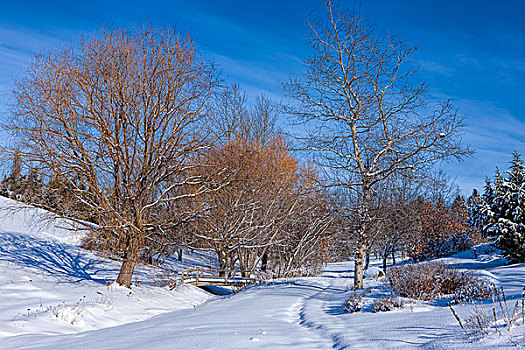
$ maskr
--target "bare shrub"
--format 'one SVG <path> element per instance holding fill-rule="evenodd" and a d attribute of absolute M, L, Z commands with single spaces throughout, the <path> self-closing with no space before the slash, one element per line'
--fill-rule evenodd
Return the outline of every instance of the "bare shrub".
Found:
<path fill-rule="evenodd" d="M 159 272 L 154 274 L 152 280 L 153 284 L 162 287 L 169 287 L 170 290 L 172 290 L 176 287 L 182 283 L 181 277 L 179 276 L 177 271 L 171 270 L 172 269 L 162 268 Z"/>
<path fill-rule="evenodd" d="M 384 312 L 391 311 L 395 308 L 402 308 L 404 307 L 404 303 L 402 299 L 398 298 L 390 297 L 381 297 L 373 302 L 371 307 L 371 311 L 375 313 L 378 312 Z"/>
<path fill-rule="evenodd" d="M 494 296 L 494 284 L 486 279 L 480 278 L 469 273 L 462 273 L 461 276 L 462 277 L 460 285 L 458 287 L 454 292 L 452 303 L 471 302 L 477 299 L 488 299 Z"/>
<path fill-rule="evenodd" d="M 422 300 L 435 300 L 446 295 L 454 294 L 454 300 L 461 301 L 466 301 L 474 299 L 486 298 L 491 296 L 491 290 L 490 283 L 477 277 L 472 274 L 452 269 L 447 268 L 444 263 L 434 262 L 426 262 L 428 263 L 404 265 L 391 268 L 387 273 L 386 280 L 395 293 L 403 297 L 407 297 Z"/>
<path fill-rule="evenodd" d="M 364 305 L 363 298 L 365 296 L 370 292 L 366 291 L 362 293 L 355 293 L 349 296 L 345 301 L 343 305 L 343 311 L 350 313 L 352 313 L 360 311 Z"/>

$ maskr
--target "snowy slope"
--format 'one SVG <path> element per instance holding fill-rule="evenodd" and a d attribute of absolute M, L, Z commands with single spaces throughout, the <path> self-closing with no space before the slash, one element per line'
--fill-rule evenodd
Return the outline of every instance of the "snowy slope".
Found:
<path fill-rule="evenodd" d="M 82 233 L 73 231 L 74 223 L 55 218 L 46 211 L 25 206 L 0 196 L 0 348 L 4 337 L 30 333 L 45 334 L 64 334 L 104 328 L 147 319 L 155 315 L 179 309 L 190 308 L 207 300 L 211 295 L 193 286 L 181 286 L 172 291 L 165 287 L 156 286 L 165 278 L 163 269 L 151 267 L 139 267 L 134 280 L 135 285 L 132 290 L 110 283 L 118 276 L 119 262 L 104 259 L 78 246 Z M 186 263 L 203 264 L 206 260 L 196 255 L 199 261 L 192 260 Z M 174 266 L 173 261 L 169 267 L 173 270 L 181 266 Z"/>
<path fill-rule="evenodd" d="M 83 233 L 75 230 L 79 226 L 71 221 L 58 218 L 45 210 L 28 206 L 16 201 L 0 196 L 0 232 L 29 234 L 33 237 L 39 238 L 44 240 L 49 239 L 58 242 L 73 244 L 78 244 Z"/>

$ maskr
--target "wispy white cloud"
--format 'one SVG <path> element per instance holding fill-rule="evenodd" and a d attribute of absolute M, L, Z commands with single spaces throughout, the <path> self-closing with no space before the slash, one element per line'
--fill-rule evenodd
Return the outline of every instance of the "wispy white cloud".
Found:
<path fill-rule="evenodd" d="M 417 61 L 420 65 L 422 71 L 430 72 L 432 73 L 436 73 L 447 76 L 451 76 L 455 69 L 451 67 L 445 65 L 436 61 L 422 59 Z"/>

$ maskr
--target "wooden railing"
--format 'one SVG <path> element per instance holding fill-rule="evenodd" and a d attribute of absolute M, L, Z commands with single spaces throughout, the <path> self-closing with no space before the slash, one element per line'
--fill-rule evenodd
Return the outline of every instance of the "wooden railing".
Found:
<path fill-rule="evenodd" d="M 268 279 L 268 275 L 261 271 L 228 270 L 222 270 L 199 267 L 193 269 L 183 270 L 181 272 L 181 281 L 184 283 L 188 283 L 197 285 L 212 284 L 251 284 Z"/>

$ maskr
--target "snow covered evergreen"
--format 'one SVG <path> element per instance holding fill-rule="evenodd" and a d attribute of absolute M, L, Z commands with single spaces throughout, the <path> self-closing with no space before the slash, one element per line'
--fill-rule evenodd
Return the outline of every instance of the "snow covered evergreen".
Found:
<path fill-rule="evenodd" d="M 476 196 L 476 191 L 469 199 L 469 223 L 473 226 L 478 227 L 484 236 L 490 236 L 495 238 L 496 245 L 504 252 L 506 258 L 513 262 L 525 262 L 525 168 L 521 155 L 515 151 L 509 169 L 502 173 L 497 169 L 493 184 L 487 178 L 483 196 Z"/>

